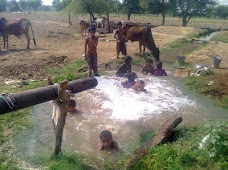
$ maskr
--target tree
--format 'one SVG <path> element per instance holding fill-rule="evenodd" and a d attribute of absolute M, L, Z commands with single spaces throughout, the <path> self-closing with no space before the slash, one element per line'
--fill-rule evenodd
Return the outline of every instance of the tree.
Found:
<path fill-rule="evenodd" d="M 154 14 L 161 14 L 162 16 L 162 25 L 165 25 L 165 18 L 166 14 L 170 11 L 170 1 L 168 0 L 144 0 L 142 1 L 141 2 L 141 6 L 145 11 L 146 12 Z"/>
<path fill-rule="evenodd" d="M 8 2 L 8 5 L 10 9 L 10 11 L 20 11 L 20 9 L 19 5 L 16 0 L 12 0 Z"/>
<path fill-rule="evenodd" d="M 40 0 L 27 0 L 28 6 L 34 10 L 34 13 L 36 13 L 37 8 L 38 8 L 42 5 L 42 1 Z"/>
<path fill-rule="evenodd" d="M 136 13 L 134 14 L 140 13 L 141 9 L 139 0 L 123 0 L 123 3 L 124 9 L 127 14 L 127 20 L 130 20 L 131 14 L 132 14 Z"/>
<path fill-rule="evenodd" d="M 0 12 L 6 11 L 5 10 L 7 4 L 7 1 L 5 0 L 0 0 Z"/>
<path fill-rule="evenodd" d="M 216 4 L 215 0 L 170 0 L 170 1 L 173 5 L 174 13 L 182 18 L 182 26 L 187 26 L 187 24 L 192 17 L 197 16 L 204 16 L 210 8 L 214 6 Z"/>
<path fill-rule="evenodd" d="M 19 3 L 18 1 L 20 8 L 20 9 L 25 11 L 28 7 L 28 4 L 26 0 L 19 0 Z"/>
<path fill-rule="evenodd" d="M 228 6 L 221 5 L 216 8 L 216 13 L 218 17 L 225 19 L 228 17 Z"/>
<path fill-rule="evenodd" d="M 63 10 L 64 9 L 64 5 L 63 5 L 62 1 L 58 0 L 53 0 L 52 5 L 53 3 L 54 8 L 58 11 Z"/>

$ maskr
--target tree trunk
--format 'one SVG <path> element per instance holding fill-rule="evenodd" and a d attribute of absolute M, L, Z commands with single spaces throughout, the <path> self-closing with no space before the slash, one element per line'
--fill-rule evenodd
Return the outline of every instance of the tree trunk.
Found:
<path fill-rule="evenodd" d="M 53 115 L 52 119 L 55 133 L 55 145 L 54 147 L 53 154 L 57 156 L 57 155 L 61 154 L 62 137 L 67 113 L 67 106 L 69 102 L 70 98 L 70 93 L 67 93 L 66 88 L 67 90 L 67 81 L 60 83 L 58 90 L 58 99 L 53 102 L 55 102 L 55 106 L 53 107 L 57 107 L 57 108 L 53 110 Z"/>
<path fill-rule="evenodd" d="M 108 33 L 112 33 L 112 29 L 110 25 L 109 18 L 109 13 L 107 13 L 107 19 L 108 27 L 108 31 L 106 30 Z"/>
<path fill-rule="evenodd" d="M 162 24 L 164 27 L 165 23 L 165 11 L 166 13 L 165 9 L 165 5 L 164 0 L 162 0 Z"/>
<path fill-rule="evenodd" d="M 69 25 L 72 25 L 71 18 L 71 13 L 68 14 L 68 19 Z"/>
<path fill-rule="evenodd" d="M 178 116 L 175 116 L 171 118 L 164 123 L 161 128 L 154 137 L 152 137 L 146 142 L 136 151 L 134 156 L 133 157 L 129 162 L 129 167 L 139 159 L 148 153 L 150 147 L 156 146 L 164 143 L 170 138 L 173 133 L 174 128 L 179 124 L 182 122 L 182 117 Z"/>
<path fill-rule="evenodd" d="M 128 20 L 130 20 L 131 14 L 130 10 L 129 12 L 128 10 L 127 19 Z"/>
<path fill-rule="evenodd" d="M 182 18 L 182 26 L 185 27 L 187 26 L 187 19 L 186 15 L 183 15 Z"/>
<path fill-rule="evenodd" d="M 165 23 L 165 12 L 163 10 L 162 15 L 162 24 L 164 27 Z"/>

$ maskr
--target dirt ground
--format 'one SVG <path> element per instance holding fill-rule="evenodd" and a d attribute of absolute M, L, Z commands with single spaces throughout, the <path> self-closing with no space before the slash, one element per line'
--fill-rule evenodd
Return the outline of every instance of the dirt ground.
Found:
<path fill-rule="evenodd" d="M 14 36 L 9 36 L 9 49 L 5 50 L 1 49 L 0 54 L 0 82 L 3 82 L 7 79 L 20 79 L 24 78 L 39 79 L 43 79 L 47 77 L 43 71 L 46 67 L 58 66 L 61 67 L 73 60 L 77 58 L 83 58 L 84 50 L 85 37 L 81 37 L 79 33 L 79 21 L 81 18 L 77 17 L 73 17 L 73 25 L 69 26 L 68 23 L 67 16 L 62 14 L 52 13 L 45 14 L 45 13 L 30 14 L 14 13 L 4 13 L 1 15 L 9 19 L 13 19 L 23 17 L 28 18 L 32 23 L 35 35 L 37 46 L 34 46 L 31 39 L 30 51 L 26 49 L 26 38 L 23 36 L 18 39 Z M 183 38 L 188 34 L 196 32 L 199 28 L 191 27 L 179 27 L 180 21 L 175 21 L 171 20 L 166 22 L 168 26 L 159 26 L 152 29 L 156 45 L 160 48 L 173 41 L 179 38 Z M 202 61 L 210 63 L 210 58 L 214 55 L 218 55 L 222 57 L 222 61 L 220 69 L 214 69 L 218 76 L 222 71 L 223 75 L 228 75 L 228 44 L 211 42 L 209 46 L 195 52 L 187 56 L 187 60 L 195 62 Z M 100 64 L 109 62 L 112 59 L 116 57 L 115 45 L 115 41 L 112 34 L 107 34 L 104 36 L 100 37 L 98 47 L 98 63 Z M 135 55 L 139 51 L 137 42 L 132 43 L 128 41 L 127 49 L 129 55 Z M 228 28 L 228 22 L 219 24 L 213 24 L 214 20 L 211 25 L 214 26 L 224 28 Z M 188 25 L 192 26 L 198 26 L 203 23 L 197 20 Z M 152 25 L 159 24 L 153 20 L 151 18 Z M 3 45 L 2 40 L 0 40 L 1 48 Z M 117 21 L 123 18 L 114 18 Z M 205 27 L 209 27 L 207 21 Z M 139 20 L 139 18 L 135 18 L 136 21 Z M 172 59 L 176 59 L 174 55 Z M 131 18 L 134 21 L 134 17 Z M 224 77 L 222 77 L 223 81 Z"/>

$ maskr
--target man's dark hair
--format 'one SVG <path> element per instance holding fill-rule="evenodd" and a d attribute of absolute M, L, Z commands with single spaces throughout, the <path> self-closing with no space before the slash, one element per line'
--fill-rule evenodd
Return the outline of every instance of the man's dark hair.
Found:
<path fill-rule="evenodd" d="M 131 60 L 132 62 L 132 57 L 128 56 L 127 56 L 124 61 L 126 64 L 130 64 Z"/>
<path fill-rule="evenodd" d="M 69 106 L 76 107 L 76 103 L 75 100 L 70 100 L 68 104 Z"/>
<path fill-rule="evenodd" d="M 111 138 L 112 140 L 112 133 L 108 130 L 103 130 L 100 134 L 100 140 L 102 137 L 107 138 Z"/>
<path fill-rule="evenodd" d="M 149 58 L 147 58 L 146 61 L 146 63 L 153 63 L 153 60 Z"/>
<path fill-rule="evenodd" d="M 118 21 L 120 22 L 117 22 L 117 26 L 118 25 L 122 26 L 122 22 Z"/>
<path fill-rule="evenodd" d="M 96 31 L 96 27 L 94 25 L 89 28 L 89 32 L 94 31 Z"/>
<path fill-rule="evenodd" d="M 134 80 L 137 78 L 137 74 L 135 72 L 131 72 L 127 74 L 127 77 L 130 82 L 136 81 Z"/>

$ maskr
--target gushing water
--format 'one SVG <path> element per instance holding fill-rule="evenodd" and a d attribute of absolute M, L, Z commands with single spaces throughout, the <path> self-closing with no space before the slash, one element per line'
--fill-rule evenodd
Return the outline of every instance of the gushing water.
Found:
<path fill-rule="evenodd" d="M 112 77 L 108 79 L 102 78 L 98 78 L 99 84 L 96 89 L 100 89 L 105 96 L 107 96 L 108 100 L 102 101 L 102 107 L 105 109 L 110 109 L 110 114 L 113 119 L 130 120 L 137 120 L 141 118 L 148 118 L 153 117 L 154 114 L 158 115 L 167 111 L 171 112 L 175 112 L 179 110 L 183 107 L 192 106 L 194 107 L 196 103 L 192 100 L 183 95 L 181 91 L 175 88 L 173 84 L 166 80 L 159 78 L 150 76 L 142 79 L 147 83 L 146 88 L 148 93 L 141 92 L 140 94 L 136 94 L 133 90 L 129 89 L 123 89 L 120 85 L 120 80 L 116 80 Z"/>
<path fill-rule="evenodd" d="M 131 89 L 125 89 L 121 87 L 120 82 L 126 80 L 123 78 L 118 78 L 110 76 L 104 76 L 97 78 L 99 84 L 96 88 L 76 94 L 74 98 L 76 100 L 77 104 L 78 113 L 67 116 L 66 124 L 64 128 L 63 143 L 63 150 L 78 152 L 90 156 L 95 156 L 102 159 L 108 155 L 114 155 L 104 151 L 99 151 L 97 146 L 99 139 L 99 133 L 103 130 L 108 129 L 112 131 L 113 137 L 120 145 L 123 150 L 130 144 L 138 138 L 139 134 L 145 132 L 157 129 L 169 118 L 175 114 L 181 115 L 184 118 L 182 124 L 193 124 L 200 123 L 209 119 L 223 119 L 228 117 L 224 110 L 214 106 L 208 102 L 204 102 L 199 98 L 193 97 L 178 86 L 178 82 L 169 76 L 165 77 L 157 77 L 147 76 L 138 78 L 145 81 L 146 85 L 147 93 L 142 92 L 137 94 Z M 27 156 L 34 154 L 43 150 L 50 149 L 50 153 L 54 145 L 54 134 L 51 121 L 52 111 L 52 102 L 47 102 L 34 107 L 33 112 L 33 116 L 37 126 L 33 130 L 30 135 L 16 140 L 20 149 L 20 152 Z"/>

